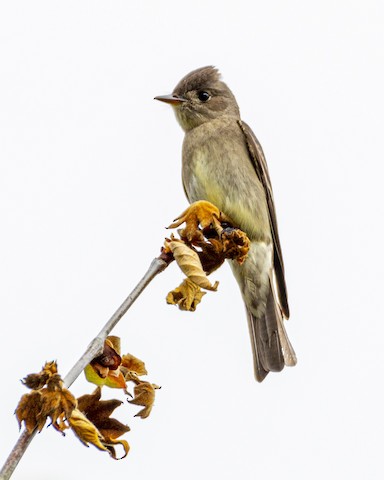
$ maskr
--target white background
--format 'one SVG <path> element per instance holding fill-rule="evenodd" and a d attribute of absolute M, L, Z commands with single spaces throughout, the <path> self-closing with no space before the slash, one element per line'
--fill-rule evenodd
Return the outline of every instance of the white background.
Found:
<path fill-rule="evenodd" d="M 291 314 L 287 329 L 298 356 L 298 366 L 270 376 L 260 385 L 254 381 L 246 320 L 238 289 L 227 265 L 211 276 L 220 282 L 218 293 L 208 293 L 195 313 L 185 313 L 165 303 L 166 294 L 183 278 L 175 264 L 153 282 L 113 332 L 122 337 L 123 350 L 144 358 L 152 381 L 162 386 L 150 419 L 133 419 L 138 408 L 124 405 L 116 415 L 133 430 L 124 437 L 132 444 L 128 458 L 117 463 L 93 447 L 84 448 L 70 431 L 64 439 L 49 427 L 35 438 L 12 478 L 39 480 L 75 478 L 206 479 L 382 479 L 383 381 L 382 249 L 383 75 L 384 5 L 379 1 L 156 1 L 49 1 L 0 2 L 0 285 L 1 357 L 0 464 L 4 461 L 19 435 L 13 412 L 20 396 L 27 391 L 19 382 L 27 373 L 37 372 L 46 360 L 57 359 L 63 376 L 145 272 L 168 232 L 164 228 L 187 206 L 180 179 L 182 133 L 169 106 L 152 101 L 155 95 L 170 93 L 181 77 L 196 67 L 215 64 L 238 99 L 243 119 L 251 125 L 264 147 L 272 178 L 286 268 Z M 76 396 L 94 389 L 82 377 L 72 386 Z"/>

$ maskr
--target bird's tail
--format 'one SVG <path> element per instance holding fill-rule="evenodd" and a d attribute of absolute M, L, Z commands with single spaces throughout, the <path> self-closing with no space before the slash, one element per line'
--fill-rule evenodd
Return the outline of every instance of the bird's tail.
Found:
<path fill-rule="evenodd" d="M 265 312 L 258 318 L 248 310 L 247 312 L 254 362 L 254 370 L 257 381 L 261 382 L 269 372 L 278 372 L 282 370 L 285 365 L 292 366 L 296 364 L 296 356 L 292 346 L 289 340 L 283 324 L 284 320 L 280 308 L 275 299 L 272 286 L 270 285 Z"/>

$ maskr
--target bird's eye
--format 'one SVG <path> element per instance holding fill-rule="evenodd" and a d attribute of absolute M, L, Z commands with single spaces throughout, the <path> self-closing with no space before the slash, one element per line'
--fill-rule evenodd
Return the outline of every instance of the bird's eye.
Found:
<path fill-rule="evenodd" d="M 200 91 L 198 94 L 198 97 L 201 102 L 207 102 L 211 97 L 212 96 L 208 93 L 204 91 Z"/>

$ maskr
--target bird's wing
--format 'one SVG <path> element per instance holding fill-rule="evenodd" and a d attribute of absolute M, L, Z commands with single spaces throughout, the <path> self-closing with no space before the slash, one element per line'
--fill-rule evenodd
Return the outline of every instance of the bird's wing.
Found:
<path fill-rule="evenodd" d="M 287 296 L 287 292 L 284 274 L 284 266 L 278 231 L 272 188 L 267 165 L 262 148 L 256 137 L 251 129 L 246 123 L 239 120 L 238 123 L 243 133 L 253 166 L 256 172 L 258 177 L 264 188 L 268 206 L 269 217 L 274 247 L 274 270 L 277 290 L 278 302 L 285 318 L 289 319 L 289 309 Z"/>

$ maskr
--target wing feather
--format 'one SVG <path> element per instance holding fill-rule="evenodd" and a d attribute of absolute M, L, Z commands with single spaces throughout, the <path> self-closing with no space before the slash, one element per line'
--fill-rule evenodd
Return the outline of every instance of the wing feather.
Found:
<path fill-rule="evenodd" d="M 272 187 L 265 157 L 261 146 L 255 135 L 249 126 L 245 122 L 238 120 L 239 127 L 243 133 L 250 156 L 251 161 L 254 167 L 258 177 L 264 188 L 267 201 L 269 217 L 274 246 L 273 250 L 274 256 L 274 270 L 277 292 L 277 299 L 280 307 L 285 318 L 289 319 L 289 309 L 285 279 L 284 265 L 278 230 Z"/>

